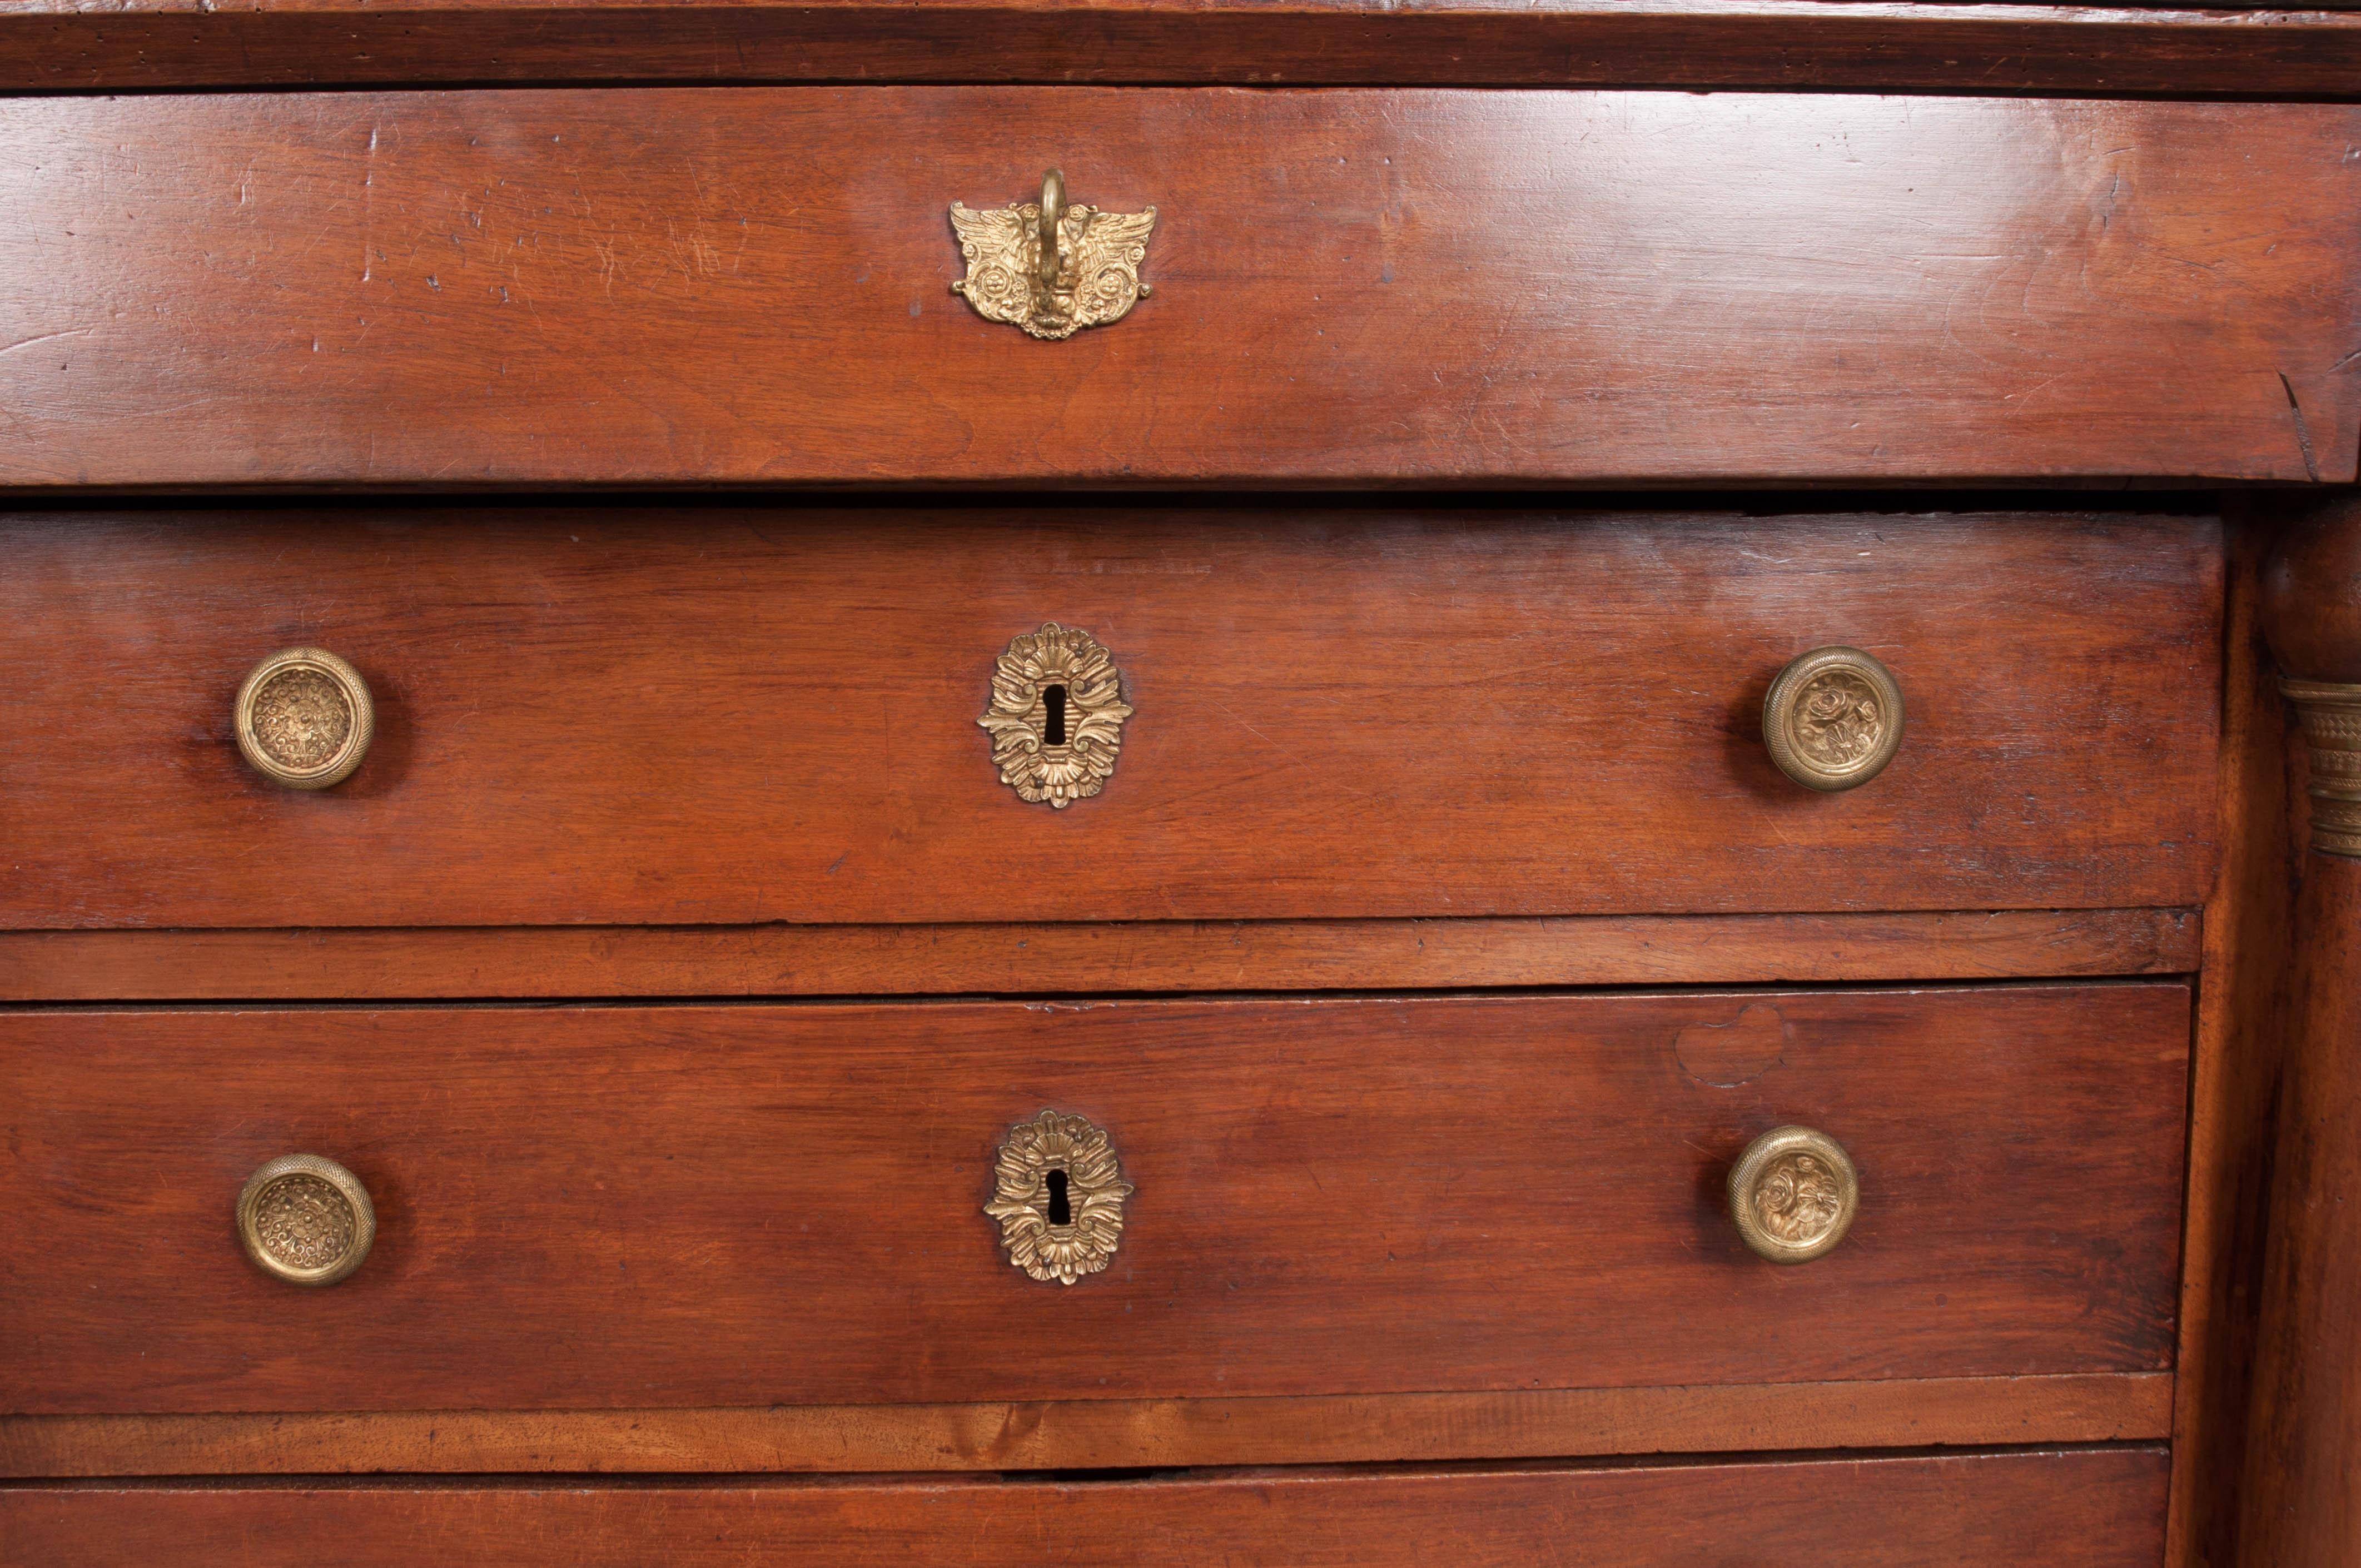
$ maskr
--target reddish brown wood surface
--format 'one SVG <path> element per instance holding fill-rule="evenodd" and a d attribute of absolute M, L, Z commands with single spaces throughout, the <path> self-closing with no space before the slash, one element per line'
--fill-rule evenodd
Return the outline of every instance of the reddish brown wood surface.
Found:
<path fill-rule="evenodd" d="M 0 843 L 0 923 L 14 927 L 1206 919 L 2174 905 L 2200 899 L 2212 879 L 2221 536 L 2212 520 L 2103 515 L 1719 517 L 1680 513 L 1383 512 L 1300 507 L 1283 512 L 1061 510 L 67 514 L 1 522 Z M 978 717 L 1007 641 L 1052 619 L 1093 631 L 1114 652 L 1134 714 L 1106 793 L 1055 813 L 1001 784 Z M 1823 796 L 1780 775 L 1759 740 L 1764 689 L 1787 660 L 1831 641 L 1866 647 L 1895 671 L 1910 707 L 1899 759 L 1866 788 Z M 319 795 L 275 789 L 244 765 L 228 733 L 235 689 L 258 658 L 307 641 L 352 658 L 377 693 L 378 740 L 357 775 Z"/>
<path fill-rule="evenodd" d="M 2277 1094 L 2286 1027 L 2286 983 L 2300 840 L 2289 794 L 2301 791 L 2301 770 L 2290 775 L 2289 726 L 2275 666 L 2257 620 L 2261 570 L 2283 500 L 2257 495 L 2240 507 L 2230 549 L 2221 804 L 2223 860 L 2222 878 L 2207 905 L 2191 1093 L 2191 1168 L 2178 1375 L 2171 1563 L 2177 1568 L 2224 1568 L 2232 1564 L 2256 1345 L 2256 1299 L 2260 1280 Z"/>
<path fill-rule="evenodd" d="M 1329 1568 L 1451 1563 L 1475 1568 L 1527 1568 L 1537 1563 L 1678 1568 L 1809 1563 L 1822 1568 L 2009 1568 L 2054 1559 L 2066 1542 L 2079 1568 L 2153 1568 L 2161 1548 L 2165 1458 L 2158 1448 L 1933 1458 L 1620 1469 L 1338 1475 L 1252 1472 L 1213 1479 L 1102 1483 L 898 1482 L 642 1488 L 592 1486 L 43 1488 L 0 1490 L 0 1539 L 46 1568 L 231 1560 L 201 1555 L 230 1542 L 239 1568 L 413 1568 L 419 1562 L 520 1568 L 641 1568 L 653 1560 L 691 1568 L 756 1562 L 1027 1568 L 1043 1562 L 1123 1568 L 1208 1563 Z"/>
<path fill-rule="evenodd" d="M 1379 1001 L 543 1009 L 71 1011 L 0 1014 L 9 1140 L 0 1168 L 0 1388 L 17 1413 L 593 1408 L 1377 1393 L 2158 1370 L 2170 1365 L 2190 1011 L 2184 986 L 2127 982 L 1978 989 Z M 1035 1283 L 1005 1261 L 983 1206 L 1002 1135 L 1049 1105 L 1109 1128 L 1135 1194 L 1114 1264 L 1072 1288 Z M 373 1193 L 377 1247 L 353 1278 L 320 1292 L 280 1286 L 247 1263 L 231 1232 L 231 1201 L 256 1166 L 298 1149 L 343 1160 Z M 1839 1139 L 1861 1170 L 1861 1214 L 1834 1254 L 1793 1269 L 1753 1259 L 1726 1217 L 1727 1167 L 1752 1136 L 1798 1121 Z"/>
<path fill-rule="evenodd" d="M 446 486 L 919 481 L 1074 485 L 1696 481 L 2150 476 L 2350 480 L 2361 430 L 2355 144 L 2361 108 L 2341 105 L 1660 93 L 837 87 L 17 99 L 0 111 L 1 486 Z M 1162 213 L 1145 269 L 1156 292 L 1125 321 L 1052 345 L 982 320 L 947 287 L 963 270 L 946 208 L 1024 201 L 1057 162 L 1081 202 Z"/>
<path fill-rule="evenodd" d="M 608 1411 L 289 1413 L 247 1415 L 0 1416 L 0 1477 L 407 1472 L 445 1474 L 1008 1471 L 1413 1461 L 2114 1442 L 2169 1437 L 2173 1376 L 2144 1374 L 1367 1396 Z"/>
<path fill-rule="evenodd" d="M 2361 860 L 2314 850 L 2304 855 L 2293 952 L 2287 971 L 2289 1029 L 2281 1083 L 2239 1552 L 2246 1568 L 2345 1568 L 2361 1551 Z M 2361 578 L 2361 510 L 2345 501 L 2289 533 L 2265 577 L 2264 626 L 2286 674 L 2306 681 L 2361 683 L 2361 620 L 2350 598 Z"/>
<path fill-rule="evenodd" d="M 224 10 L 195 0 L 132 0 L 97 11 L 71 0 L 20 0 L 0 16 L 0 86 L 34 89 L 567 81 L 822 81 L 1318 83 L 1378 82 L 1554 86 L 1836 87 L 1976 92 L 2337 93 L 2361 83 L 2361 27 L 2332 10 L 1723 0 L 1565 0 L 1401 5 L 1381 0 L 1143 0 L 1139 4 L 830 0 L 758 4 L 267 3 Z"/>
<path fill-rule="evenodd" d="M 2198 967 L 2201 918 L 2192 909 L 1732 916 L 1664 916 L 1365 921 L 971 925 L 29 932 L 0 934 L 0 1001 L 178 1001 L 369 998 L 1115 993 L 1129 992 L 1431 989 L 1510 986 L 2086 977 L 2191 972 Z"/>

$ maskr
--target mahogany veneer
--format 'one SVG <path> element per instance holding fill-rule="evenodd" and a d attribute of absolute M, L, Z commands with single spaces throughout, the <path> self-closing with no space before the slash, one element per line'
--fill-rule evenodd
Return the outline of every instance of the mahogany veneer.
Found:
<path fill-rule="evenodd" d="M 1675 512 L 1322 510 L 538 511 L 25 516 L 0 521 L 0 656 L 16 674 L 0 690 L 0 814 L 11 843 L 0 921 L 16 927 L 1207 919 L 2185 905 L 2202 899 L 2213 873 L 2221 536 L 2211 519 L 2091 514 L 1747 517 Z M 978 718 L 1008 640 L 1053 620 L 1092 631 L 1113 651 L 1134 713 L 1105 794 L 1060 813 L 1023 802 L 1000 781 Z M 1764 689 L 1790 658 L 1832 641 L 1865 646 L 1892 665 L 1910 707 L 1901 755 L 1869 788 L 1824 796 L 1780 775 L 1760 740 Z M 256 659 L 300 641 L 342 652 L 377 692 L 378 741 L 355 777 L 319 795 L 277 789 L 243 763 L 229 738 L 232 694 Z"/>
<path fill-rule="evenodd" d="M 2180 984 L 1378 1002 L 0 1013 L 12 1153 L 0 1170 L 11 1405 L 24 1412 L 582 1408 L 1329 1394 L 2157 1370 L 2170 1364 L 2190 1002 Z M 983 1207 L 1003 1135 L 1047 1105 L 1108 1128 L 1135 1194 L 1113 1265 L 1072 1288 L 1036 1282 L 1008 1265 Z M 292 1291 L 241 1256 L 225 1215 L 248 1172 L 291 1149 L 330 1155 L 357 1173 L 377 1205 L 378 1242 L 359 1274 L 330 1290 Z M 1789 1121 L 1837 1136 L 1862 1172 L 1862 1214 L 1839 1250 L 1803 1269 L 1764 1264 L 1739 1244 L 1721 1184 L 1749 1138 Z"/>
<path fill-rule="evenodd" d="M 239 1568 L 313 1568 L 325 1559 L 357 1568 L 410 1568 L 420 1560 L 515 1568 L 641 1568 L 653 1557 L 687 1568 L 768 1560 L 897 1568 L 912 1563 L 1021 1568 L 1049 1559 L 1093 1568 L 1205 1563 L 1407 1567 L 1444 1559 L 1474 1568 L 1526 1568 L 1537 1562 L 1676 1568 L 1805 1561 L 1828 1568 L 2016 1568 L 2070 1547 L 2083 1568 L 2149 1568 L 2160 1552 L 2164 1452 L 2141 1450 L 1668 1468 L 1343 1475 L 1249 1473 L 1224 1478 L 1090 1484 L 931 1482 L 629 1488 L 609 1486 L 76 1488 L 0 1489 L 0 1533 L 49 1568 L 113 1568 L 126 1561 L 188 1561 L 190 1542 L 234 1540 Z"/>
<path fill-rule="evenodd" d="M 907 481 L 1051 484 L 1413 484 L 2163 477 L 2302 481 L 2354 478 L 2361 381 L 2350 369 L 2361 262 L 2351 210 L 2361 109 L 2344 105 L 1435 91 L 1249 92 L 971 87 L 504 92 L 15 100 L 0 113 L 1 486 L 583 486 Z M 1027 201 L 1060 162 L 1079 202 L 1161 213 L 1143 270 L 1156 292 L 1119 325 L 1049 347 L 981 319 L 947 287 L 964 271 L 946 209 Z"/>

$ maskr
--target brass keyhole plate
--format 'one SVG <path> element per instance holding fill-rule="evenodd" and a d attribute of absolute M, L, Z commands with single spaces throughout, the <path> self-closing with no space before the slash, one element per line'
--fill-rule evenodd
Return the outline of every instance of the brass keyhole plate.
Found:
<path fill-rule="evenodd" d="M 996 1157 L 994 1192 L 983 1212 L 1000 1223 L 1003 1246 L 1010 1263 L 1036 1280 L 1072 1285 L 1082 1277 L 1104 1270 L 1117 1249 L 1124 1223 L 1123 1203 L 1136 1190 L 1124 1180 L 1107 1134 L 1083 1117 L 1045 1108 L 1035 1119 L 1013 1126 Z M 1061 1184 L 1066 1223 L 1052 1222 Z"/>
<path fill-rule="evenodd" d="M 1098 795 L 1114 771 L 1122 739 L 1122 724 L 1135 710 L 1122 700 L 1122 679 L 1107 651 L 1087 632 L 1049 621 L 1036 632 L 1016 637 L 999 660 L 993 678 L 989 708 L 977 721 L 991 736 L 994 759 L 1004 780 L 1024 800 L 1062 809 L 1075 800 Z"/>

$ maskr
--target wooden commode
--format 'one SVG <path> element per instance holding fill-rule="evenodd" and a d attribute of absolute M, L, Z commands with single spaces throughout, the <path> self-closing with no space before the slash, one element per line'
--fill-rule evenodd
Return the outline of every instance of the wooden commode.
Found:
<path fill-rule="evenodd" d="M 0 21 L 0 1564 L 1532 1564 L 2333 1568 L 2361 1558 L 2361 15 L 1822 0 L 765 4 L 32 5 Z"/>

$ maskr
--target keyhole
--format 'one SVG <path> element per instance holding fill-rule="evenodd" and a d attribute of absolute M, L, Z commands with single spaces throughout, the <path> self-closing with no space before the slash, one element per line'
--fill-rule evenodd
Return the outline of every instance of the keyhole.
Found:
<path fill-rule="evenodd" d="M 1065 1171 L 1054 1168 L 1046 1173 L 1046 1183 L 1048 1190 L 1048 1221 L 1051 1226 L 1066 1226 L 1071 1224 L 1071 1213 L 1068 1190 L 1068 1177 Z"/>
<path fill-rule="evenodd" d="M 1067 688 L 1062 685 L 1050 685 L 1044 691 L 1046 709 L 1045 741 L 1049 746 L 1063 746 L 1066 742 L 1066 721 Z"/>

